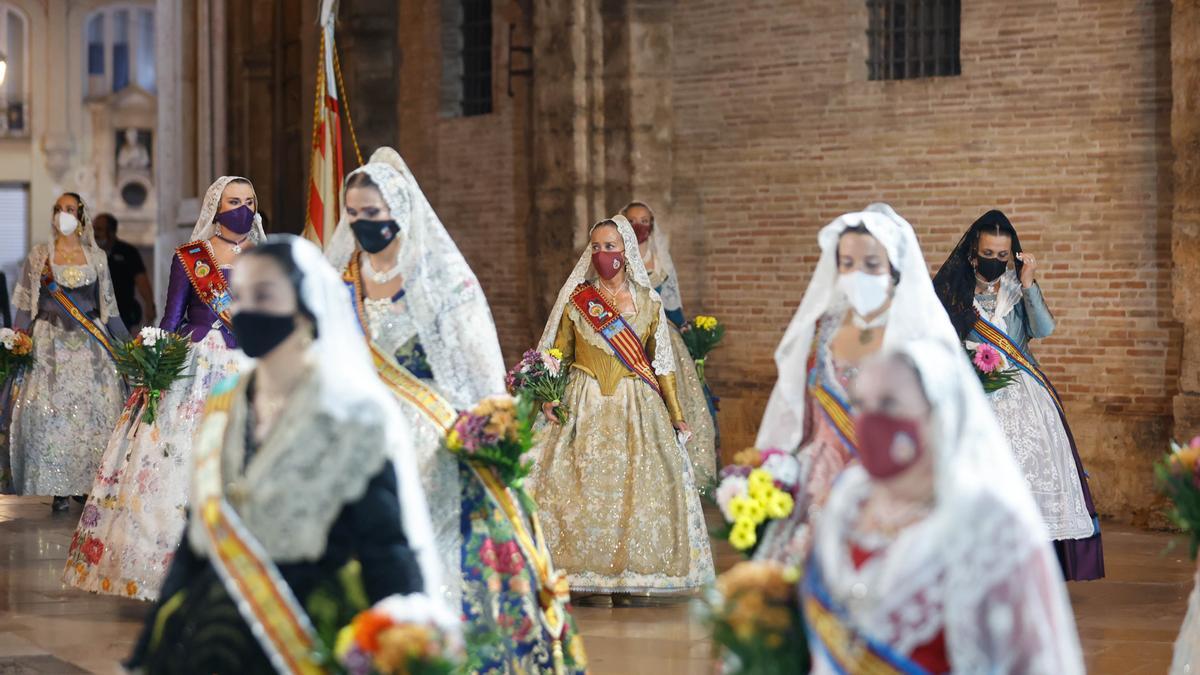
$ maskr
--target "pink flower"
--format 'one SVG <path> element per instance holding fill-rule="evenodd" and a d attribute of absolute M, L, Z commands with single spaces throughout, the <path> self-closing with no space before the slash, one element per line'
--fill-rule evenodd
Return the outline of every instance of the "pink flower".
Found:
<path fill-rule="evenodd" d="M 973 363 L 982 373 L 989 374 L 994 372 L 1001 366 L 1001 358 L 999 353 L 992 347 L 988 345 L 980 345 L 975 351 L 973 359 Z"/>
<path fill-rule="evenodd" d="M 541 352 L 541 360 L 546 369 L 551 375 L 556 376 L 559 374 L 560 364 L 558 360 L 546 352 Z"/>
<path fill-rule="evenodd" d="M 1200 435 L 1198 435 L 1192 439 L 1188 445 L 1192 448 L 1200 448 Z"/>

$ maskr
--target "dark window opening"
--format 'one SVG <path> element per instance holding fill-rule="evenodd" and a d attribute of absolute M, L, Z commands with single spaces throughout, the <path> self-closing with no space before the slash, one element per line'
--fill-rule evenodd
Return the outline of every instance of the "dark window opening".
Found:
<path fill-rule="evenodd" d="M 461 109 L 464 116 L 487 114 L 492 112 L 492 0 L 462 0 L 462 86 Z"/>
<path fill-rule="evenodd" d="M 867 0 L 869 15 L 868 39 L 869 43 L 868 71 L 870 80 L 890 80 L 959 75 L 961 71 L 960 56 L 960 36 L 961 0 Z"/>

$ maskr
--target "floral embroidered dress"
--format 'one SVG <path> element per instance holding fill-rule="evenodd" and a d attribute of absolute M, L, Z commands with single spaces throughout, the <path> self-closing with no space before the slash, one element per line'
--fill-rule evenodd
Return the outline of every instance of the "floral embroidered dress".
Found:
<path fill-rule="evenodd" d="M 1067 580 L 1089 580 L 1103 577 L 1104 571 L 1100 529 L 1087 480 L 1073 437 L 1049 391 L 1031 375 L 1022 371 L 1014 383 L 987 396 L 1044 518 Z M 1015 271 L 1010 270 L 1001 278 L 997 292 L 977 294 L 975 298 L 976 309 L 983 318 L 1002 330 L 1027 354 L 1030 339 L 1050 336 L 1056 326 L 1038 285 L 1023 289 Z M 973 332 L 966 337 L 969 343 L 981 342 L 980 336 Z"/>
<path fill-rule="evenodd" d="M 42 271 L 53 256 L 52 247 L 44 244 L 35 246 L 27 258 L 21 279 L 14 293 L 14 328 L 32 333 L 34 365 L 12 384 L 10 394 L 12 403 L 7 452 L 0 452 L 0 463 L 10 462 L 10 472 L 0 465 L 0 489 L 22 495 L 85 495 L 91 487 L 106 443 L 124 402 L 124 387 L 109 353 L 41 284 Z M 87 264 L 75 266 L 52 264 L 48 266 L 65 296 L 111 341 L 129 338 L 117 311 L 105 256 L 87 240 L 83 246 Z M 91 234 L 88 224 L 85 239 Z"/>
<path fill-rule="evenodd" d="M 809 525 L 825 503 L 836 478 L 855 458 L 840 432 L 814 397 L 808 397 L 809 412 L 805 420 L 805 435 L 798 453 L 802 464 L 802 496 L 789 518 L 768 525 L 761 545 L 755 550 L 755 558 L 773 560 L 792 567 L 801 567 L 808 550 L 811 536 Z M 834 360 L 829 346 L 844 318 L 844 311 L 826 314 L 818 323 L 814 354 L 808 374 L 810 382 L 821 384 L 846 403 L 858 372 L 857 366 Z"/>
<path fill-rule="evenodd" d="M 209 393 L 218 382 L 237 371 L 244 359 L 230 330 L 195 291 L 183 266 L 182 258 L 178 255 L 173 259 L 165 312 L 159 328 L 189 336 L 193 342 L 190 360 L 182 377 L 164 395 L 154 425 L 140 424 L 141 407 L 126 407 L 111 437 L 68 554 L 63 582 L 85 590 L 155 601 L 185 526 L 192 441 Z M 223 266 L 219 271 L 228 282 L 233 269 Z"/>

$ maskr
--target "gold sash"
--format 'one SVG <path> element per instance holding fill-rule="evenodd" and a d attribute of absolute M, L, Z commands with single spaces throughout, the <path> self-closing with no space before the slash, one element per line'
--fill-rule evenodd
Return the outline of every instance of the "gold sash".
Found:
<path fill-rule="evenodd" d="M 397 362 L 394 357 L 381 350 L 370 337 L 370 330 L 364 304 L 364 292 L 357 256 L 352 256 L 344 276 L 344 281 L 349 286 L 356 312 L 367 341 L 374 365 L 381 379 L 401 403 L 412 407 L 444 431 L 453 425 L 458 416 L 454 406 L 436 391 Z"/>
<path fill-rule="evenodd" d="M 208 544 L 208 555 L 225 588 L 278 672 L 320 675 L 327 671 L 313 659 L 318 641 L 311 621 L 274 564 L 225 498 L 221 473 L 222 453 L 231 417 L 232 404 L 238 396 L 245 397 L 245 387 L 238 378 L 230 378 L 217 385 L 210 398 L 195 443 L 195 483 L 198 515 L 202 520 Z"/>

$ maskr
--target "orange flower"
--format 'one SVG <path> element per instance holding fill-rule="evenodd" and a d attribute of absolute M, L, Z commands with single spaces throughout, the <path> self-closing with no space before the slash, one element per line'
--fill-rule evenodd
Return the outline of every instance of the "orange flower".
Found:
<path fill-rule="evenodd" d="M 424 626 L 412 624 L 396 624 L 380 632 L 378 636 L 378 650 L 374 658 L 374 664 L 383 673 L 408 673 L 408 665 L 411 661 L 428 659 L 438 654 L 432 633 Z"/>
<path fill-rule="evenodd" d="M 733 458 L 734 465 L 748 466 L 752 468 L 759 468 L 762 464 L 761 452 L 756 448 L 750 447 L 742 450 L 735 454 Z"/>
<path fill-rule="evenodd" d="M 352 626 L 356 642 L 367 653 L 375 653 L 379 648 L 379 632 L 393 625 L 393 621 L 385 614 L 371 610 L 359 614 L 352 622 Z"/>
<path fill-rule="evenodd" d="M 1177 470 L 1181 469 L 1185 471 L 1194 471 L 1199 460 L 1200 462 L 1200 447 L 1188 447 L 1171 455 L 1171 460 L 1172 468 Z"/>

